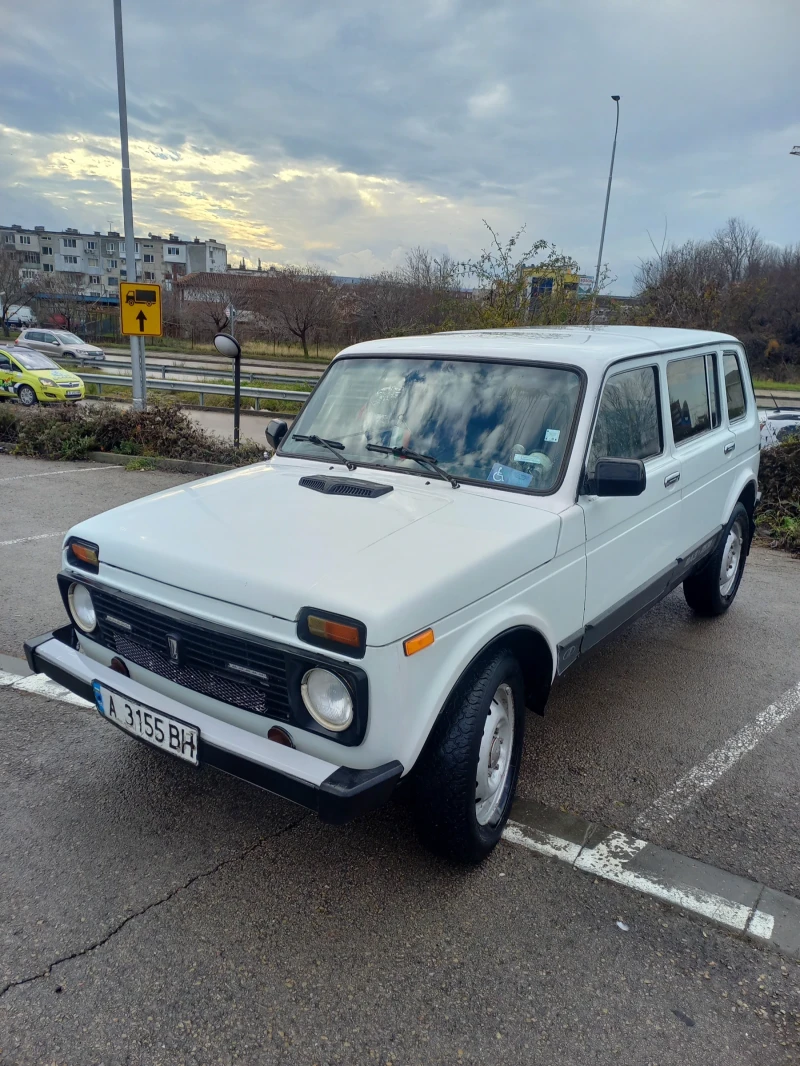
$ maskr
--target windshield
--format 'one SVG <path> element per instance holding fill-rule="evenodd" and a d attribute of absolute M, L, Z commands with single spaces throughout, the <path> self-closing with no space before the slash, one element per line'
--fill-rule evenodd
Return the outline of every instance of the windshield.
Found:
<path fill-rule="evenodd" d="M 83 341 L 73 333 L 64 331 L 57 331 L 56 336 L 62 341 L 69 344 L 78 344 L 82 345 L 86 342 Z"/>
<path fill-rule="evenodd" d="M 30 370 L 55 369 L 59 369 L 58 364 L 45 355 L 35 350 L 21 347 L 14 347 L 13 356 L 21 365 Z"/>
<path fill-rule="evenodd" d="M 378 358 L 344 358 L 334 363 L 302 411 L 280 448 L 283 454 L 325 458 L 325 450 L 312 443 L 296 441 L 292 434 L 316 435 L 343 444 L 343 456 L 361 465 L 378 466 L 431 476 L 412 461 L 368 450 L 368 444 L 405 448 L 432 457 L 445 471 L 458 478 L 541 493 L 551 491 L 559 482 L 567 451 L 582 384 L 578 372 L 565 368 L 448 359 Z"/>

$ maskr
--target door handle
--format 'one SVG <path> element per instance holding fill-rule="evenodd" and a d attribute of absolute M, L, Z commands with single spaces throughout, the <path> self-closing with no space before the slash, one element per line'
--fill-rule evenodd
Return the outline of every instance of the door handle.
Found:
<path fill-rule="evenodd" d="M 736 445 L 735 440 L 724 445 L 724 454 L 728 454 L 732 453 L 735 449 Z"/>
<path fill-rule="evenodd" d="M 680 479 L 680 471 L 672 473 L 666 476 L 664 480 L 664 487 L 670 487 L 676 484 Z"/>

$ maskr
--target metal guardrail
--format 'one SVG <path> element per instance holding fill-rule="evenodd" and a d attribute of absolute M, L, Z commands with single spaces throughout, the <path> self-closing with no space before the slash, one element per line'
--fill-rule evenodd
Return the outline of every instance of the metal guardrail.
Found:
<path fill-rule="evenodd" d="M 162 380 L 166 380 L 167 373 L 180 373 L 201 376 L 233 377 L 231 373 L 226 373 L 224 367 L 220 367 L 220 373 L 216 373 L 216 368 L 206 369 L 179 365 L 153 364 L 148 361 L 146 370 L 159 372 Z M 294 384 L 314 384 L 319 377 L 292 377 L 281 375 L 242 370 L 242 381 L 274 381 L 279 378 L 283 381 Z M 101 361 L 69 359 L 61 357 L 59 361 L 59 365 L 70 366 L 81 366 L 96 365 L 98 369 L 107 367 L 114 369 L 130 370 L 130 361 L 112 361 L 108 359 Z"/>
<path fill-rule="evenodd" d="M 205 405 L 205 395 L 219 395 L 234 396 L 234 385 L 225 385 L 202 382 L 148 379 L 147 384 L 148 388 L 177 392 L 187 392 L 199 394 L 201 407 Z M 240 388 L 241 396 L 255 399 L 255 410 L 260 410 L 259 401 L 273 399 L 286 400 L 302 404 L 308 399 L 310 392 L 274 389 L 267 389 L 244 386 Z M 132 387 L 132 376 L 82 373 L 76 375 L 85 382 L 98 386 L 98 396 L 102 396 L 102 386 L 123 386 Z"/>

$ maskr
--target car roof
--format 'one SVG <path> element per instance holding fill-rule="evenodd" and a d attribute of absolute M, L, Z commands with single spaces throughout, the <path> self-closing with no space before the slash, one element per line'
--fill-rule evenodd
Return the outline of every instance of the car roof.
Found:
<path fill-rule="evenodd" d="M 501 357 L 508 360 L 566 363 L 588 369 L 597 370 L 622 358 L 721 343 L 737 342 L 735 337 L 717 332 L 659 327 L 619 326 L 556 326 L 552 327 L 526 327 L 486 330 L 444 332 L 420 336 L 387 338 L 359 343 L 344 349 L 339 355 L 433 355 Z"/>

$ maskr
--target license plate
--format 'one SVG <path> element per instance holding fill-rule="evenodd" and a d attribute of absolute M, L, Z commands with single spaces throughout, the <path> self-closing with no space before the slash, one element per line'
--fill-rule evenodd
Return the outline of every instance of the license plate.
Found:
<path fill-rule="evenodd" d="M 198 765 L 199 729 L 161 712 L 156 711 L 94 681 L 93 686 L 97 708 L 102 716 L 122 729 L 156 747 L 166 751 L 194 765 Z"/>
<path fill-rule="evenodd" d="M 81 394 L 79 390 L 73 391 L 67 391 L 66 394 L 67 398 L 80 397 Z"/>

